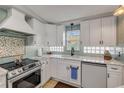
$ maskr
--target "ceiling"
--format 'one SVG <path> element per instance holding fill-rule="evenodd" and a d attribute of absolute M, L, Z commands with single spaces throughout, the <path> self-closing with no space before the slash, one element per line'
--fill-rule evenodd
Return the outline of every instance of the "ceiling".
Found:
<path fill-rule="evenodd" d="M 118 5 L 26 5 L 27 9 L 28 8 L 36 14 L 48 22 L 57 23 L 58 23 L 62 22 L 76 19 L 84 17 L 91 16 L 104 13 L 111 12 L 115 10 L 117 7 L 118 9 Z"/>

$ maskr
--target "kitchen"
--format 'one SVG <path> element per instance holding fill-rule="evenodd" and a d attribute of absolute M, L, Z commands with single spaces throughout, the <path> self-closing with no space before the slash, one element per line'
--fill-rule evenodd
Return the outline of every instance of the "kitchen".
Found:
<path fill-rule="evenodd" d="M 0 5 L 0 88 L 111 88 L 124 87 L 124 31 L 124 6 L 122 5 L 68 5 L 54 5 L 52 6 L 48 5 L 42 6 L 44 5 Z M 58 17 L 54 16 L 58 15 Z"/>

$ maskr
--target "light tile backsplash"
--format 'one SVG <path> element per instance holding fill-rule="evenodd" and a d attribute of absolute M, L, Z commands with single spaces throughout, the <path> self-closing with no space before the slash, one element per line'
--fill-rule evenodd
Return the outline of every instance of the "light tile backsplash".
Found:
<path fill-rule="evenodd" d="M 89 54 L 104 54 L 104 51 L 107 50 L 113 55 L 118 55 L 119 51 L 121 54 L 124 54 L 124 47 L 117 47 L 119 46 L 115 47 L 107 47 L 101 46 L 103 47 L 95 46 L 84 46 L 83 48 L 83 52 Z"/>
<path fill-rule="evenodd" d="M 98 46 L 83 46 L 80 51 L 75 51 L 75 54 L 80 55 L 103 55 L 105 50 L 108 50 L 114 58 L 115 57 L 119 54 L 119 51 L 121 55 L 124 54 L 124 47 L 120 46 L 112 46 L 114 47 L 110 46 L 112 47 Z M 70 54 L 70 51 L 66 51 L 68 50 L 64 49 L 64 46 L 52 46 L 50 47 L 46 47 L 42 50 L 46 51 L 50 51 L 54 53 L 65 54 L 63 53 L 67 54 Z"/>

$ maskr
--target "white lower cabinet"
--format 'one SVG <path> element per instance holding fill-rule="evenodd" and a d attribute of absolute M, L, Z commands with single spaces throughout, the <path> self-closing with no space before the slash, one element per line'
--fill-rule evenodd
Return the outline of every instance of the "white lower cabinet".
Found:
<path fill-rule="evenodd" d="M 41 84 L 42 86 L 49 80 L 51 76 L 50 75 L 50 66 L 49 59 L 42 59 L 42 63 L 41 72 Z"/>
<path fill-rule="evenodd" d="M 112 88 L 121 86 L 123 82 L 122 81 L 123 76 L 122 75 L 122 67 L 121 66 L 109 65 L 107 67 L 107 75 L 108 73 L 107 82 L 107 86 L 108 88 Z"/>
<path fill-rule="evenodd" d="M 58 60 L 53 58 L 52 57 L 49 61 L 50 65 L 50 76 L 54 78 L 58 77 L 57 76 L 57 64 Z"/>
<path fill-rule="evenodd" d="M 65 62 L 65 61 L 60 59 L 58 62 L 57 69 L 57 78 L 65 81 L 68 81 L 69 77 L 68 79 L 69 68 L 69 64 Z"/>
<path fill-rule="evenodd" d="M 66 60 L 62 59 L 64 60 L 61 59 L 58 63 L 57 70 L 58 78 L 62 80 L 67 81 L 67 82 L 75 84 L 80 86 L 81 84 L 81 64 L 80 66 L 81 62 L 79 61 Z M 77 71 L 77 75 L 75 79 L 75 75 L 73 79 L 72 73 L 71 69 L 72 71 L 72 68 L 77 69 L 76 73 Z"/>

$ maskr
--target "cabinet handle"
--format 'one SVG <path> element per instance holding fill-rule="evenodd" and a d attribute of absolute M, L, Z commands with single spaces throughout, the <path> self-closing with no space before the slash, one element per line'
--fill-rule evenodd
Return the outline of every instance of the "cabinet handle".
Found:
<path fill-rule="evenodd" d="M 80 41 L 80 44 L 82 44 L 82 41 Z"/>
<path fill-rule="evenodd" d="M 48 61 L 46 61 L 46 64 L 48 64 Z"/>
<path fill-rule="evenodd" d="M 103 42 L 104 44 L 103 39 L 101 43 L 103 44 Z"/>
<path fill-rule="evenodd" d="M 113 68 L 113 67 L 110 69 L 117 70 L 119 69 L 117 68 Z"/>
<path fill-rule="evenodd" d="M 101 44 L 101 41 L 99 41 L 99 44 Z"/>
<path fill-rule="evenodd" d="M 49 45 L 49 41 L 47 41 L 47 47 Z"/>
<path fill-rule="evenodd" d="M 110 76 L 109 72 L 107 75 L 108 79 Z"/>
<path fill-rule="evenodd" d="M 61 42 L 61 45 L 63 45 L 63 42 Z"/>

